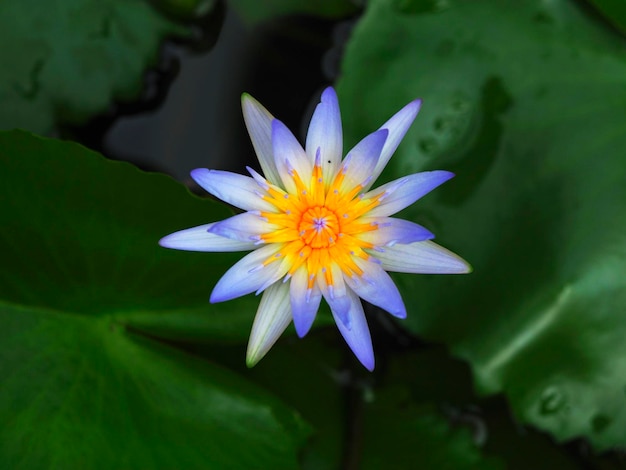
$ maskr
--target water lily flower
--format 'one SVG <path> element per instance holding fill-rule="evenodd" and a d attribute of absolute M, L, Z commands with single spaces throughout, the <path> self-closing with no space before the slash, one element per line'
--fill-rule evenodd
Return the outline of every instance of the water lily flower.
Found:
<path fill-rule="evenodd" d="M 173 233 L 160 240 L 162 246 L 173 249 L 215 252 L 253 250 L 228 270 L 218 282 L 210 297 L 210 302 L 222 302 L 254 292 L 263 294 L 253 325 L 247 351 L 247 364 L 251 367 L 261 359 L 293 320 L 297 334 L 302 338 L 311 329 L 322 298 L 328 303 L 339 331 L 356 356 L 367 369 L 373 370 L 375 362 L 369 329 L 359 297 L 399 318 L 405 318 L 407 314 L 401 295 L 387 272 L 454 274 L 470 272 L 470 266 L 456 255 L 431 241 L 434 236 L 429 230 L 413 222 L 391 217 L 452 177 L 448 171 L 430 171 L 412 174 L 371 189 L 418 113 L 421 103 L 418 99 L 405 106 L 377 130 L 363 139 L 343 158 L 342 125 L 337 97 L 333 88 L 326 88 L 311 120 L 304 149 L 286 126 L 248 94 L 241 96 L 244 119 L 263 173 L 247 168 L 251 177 L 218 170 L 196 169 L 190 174 L 198 184 L 214 196 L 244 211 L 227 219 Z"/>

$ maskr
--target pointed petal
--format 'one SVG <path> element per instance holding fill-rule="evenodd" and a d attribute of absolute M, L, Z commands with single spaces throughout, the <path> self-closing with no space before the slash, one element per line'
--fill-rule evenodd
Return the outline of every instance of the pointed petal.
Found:
<path fill-rule="evenodd" d="M 351 289 L 347 289 L 350 302 L 350 308 L 348 314 L 350 318 L 351 328 L 347 328 L 342 320 L 333 312 L 338 329 L 353 352 L 362 364 L 370 371 L 374 370 L 375 362 L 372 344 L 369 330 L 361 302 L 357 296 Z"/>
<path fill-rule="evenodd" d="M 274 119 L 272 122 L 272 139 L 275 162 L 281 179 L 283 183 L 282 187 L 292 194 L 296 193 L 296 186 L 293 179 L 290 174 L 292 168 L 297 172 L 301 180 L 308 186 L 312 175 L 312 170 L 313 166 L 302 147 L 295 137 L 291 132 L 281 121 Z"/>
<path fill-rule="evenodd" d="M 343 143 L 341 118 L 337 95 L 332 87 L 327 87 L 321 95 L 321 101 L 317 106 L 313 115 L 308 129 L 306 143 L 306 153 L 311 162 L 314 162 L 318 147 L 321 151 L 322 175 L 327 186 L 331 183 L 340 165 L 343 154 Z"/>
<path fill-rule="evenodd" d="M 261 288 L 268 280 L 275 278 L 282 266 L 281 262 L 276 261 L 264 266 L 263 263 L 275 255 L 280 249 L 282 245 L 276 244 L 269 244 L 255 250 L 247 255 L 230 268 L 217 283 L 211 295 L 210 300 L 213 303 L 229 300 L 254 292 Z"/>
<path fill-rule="evenodd" d="M 370 134 L 363 139 L 349 152 L 344 161 L 342 170 L 345 174 L 344 181 L 342 185 L 342 191 L 348 191 L 356 186 L 360 184 L 366 185 L 369 184 L 370 179 L 388 135 L 388 131 L 384 129 Z"/>
<path fill-rule="evenodd" d="M 340 268 L 336 263 L 332 263 L 329 269 L 331 269 L 333 282 L 331 286 L 327 284 L 324 274 L 317 275 L 317 284 L 324 298 L 330 307 L 333 314 L 339 318 L 348 329 L 351 328 L 349 313 L 351 302 L 347 294 L 347 290 L 343 274 Z"/>
<path fill-rule="evenodd" d="M 311 327 L 318 311 L 322 295 L 316 284 L 310 292 L 307 292 L 308 276 L 308 271 L 305 266 L 301 266 L 294 274 L 290 282 L 290 299 L 294 324 L 297 333 L 300 338 L 307 334 Z"/>
<path fill-rule="evenodd" d="M 417 173 L 395 180 L 365 194 L 362 198 L 368 198 L 383 192 L 387 193 L 380 200 L 380 204 L 367 213 L 367 217 L 387 216 L 392 215 L 398 212 L 412 204 L 420 198 L 453 177 L 453 173 L 446 171 L 437 170 L 433 171 Z"/>
<path fill-rule="evenodd" d="M 371 243 L 377 247 L 392 246 L 398 243 L 407 244 L 434 238 L 434 234 L 420 225 L 403 219 L 387 217 L 365 217 L 358 220 L 362 223 L 377 225 L 377 229 L 360 233 L 353 235 L 359 239 Z"/>
<path fill-rule="evenodd" d="M 417 115 L 421 106 L 421 100 L 418 99 L 411 102 L 404 107 L 385 123 L 380 128 L 389 130 L 389 135 L 381 152 L 380 158 L 377 162 L 376 166 L 372 173 L 372 178 L 367 189 L 372 185 L 384 169 Z"/>
<path fill-rule="evenodd" d="M 289 289 L 287 285 L 282 283 L 277 283 L 268 288 L 263 295 L 255 317 L 248 345 L 246 357 L 246 363 L 248 367 L 252 367 L 261 360 L 288 326 L 291 320 L 291 310 L 289 302 Z"/>
<path fill-rule="evenodd" d="M 279 226 L 266 222 L 257 212 L 245 212 L 216 223 L 209 229 L 209 233 L 230 239 L 254 243 L 258 242 L 260 239 L 259 235 L 271 232 L 277 229 Z"/>
<path fill-rule="evenodd" d="M 401 318 L 406 318 L 406 308 L 399 292 L 394 282 L 384 269 L 381 268 L 380 265 L 357 258 L 355 262 L 365 273 L 360 277 L 355 276 L 351 278 L 346 277 L 346 282 L 351 289 L 360 297 L 370 303 L 383 309 L 392 315 Z"/>
<path fill-rule="evenodd" d="M 211 223 L 175 232 L 162 238 L 159 242 L 159 245 L 166 248 L 189 251 L 210 252 L 221 252 L 244 251 L 255 249 L 256 247 L 252 241 L 244 242 L 225 238 L 208 232 L 216 223 Z"/>
<path fill-rule="evenodd" d="M 265 192 L 253 178 L 235 173 L 225 171 L 200 168 L 192 171 L 191 176 L 201 187 L 211 194 L 225 202 L 241 209 L 248 211 L 255 210 L 275 212 L 278 211 L 272 204 L 264 200 L 263 197 Z"/>
<path fill-rule="evenodd" d="M 388 271 L 411 273 L 434 274 L 461 274 L 471 272 L 472 268 L 468 263 L 457 255 L 431 241 L 424 241 L 406 245 L 402 244 L 398 244 L 393 247 L 385 248 L 384 252 L 373 252 L 371 255 L 380 260 L 382 268 Z"/>
<path fill-rule="evenodd" d="M 272 125 L 271 123 L 274 118 L 259 102 L 245 92 L 242 96 L 242 109 L 245 123 L 252 143 L 259 162 L 263 171 L 265 178 L 274 183 L 279 183 L 280 179 L 278 173 L 274 160 L 272 142 Z"/>

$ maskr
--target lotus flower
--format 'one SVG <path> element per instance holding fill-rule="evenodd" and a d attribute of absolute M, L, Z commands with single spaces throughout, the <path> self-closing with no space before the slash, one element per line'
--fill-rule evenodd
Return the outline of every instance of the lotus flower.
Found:
<path fill-rule="evenodd" d="M 343 159 L 341 117 L 336 93 L 331 87 L 324 91 L 311 120 L 304 149 L 286 126 L 249 95 L 242 96 L 244 119 L 263 173 L 247 168 L 251 177 L 218 170 L 196 169 L 191 174 L 194 180 L 210 194 L 244 211 L 225 220 L 180 231 L 163 238 L 159 243 L 166 248 L 197 251 L 231 251 L 252 250 L 224 274 L 211 293 L 210 302 L 222 302 L 254 292 L 263 293 L 252 329 L 247 352 L 247 364 L 251 367 L 261 359 L 293 320 L 297 334 L 302 338 L 311 329 L 322 298 L 327 302 L 340 332 L 356 356 L 367 369 L 373 370 L 375 362 L 370 334 L 360 297 L 399 318 L 406 318 L 406 308 L 396 286 L 387 272 L 450 274 L 467 273 L 472 269 L 463 259 L 431 241 L 434 236 L 429 230 L 413 222 L 391 217 L 452 177 L 448 171 L 431 171 L 412 174 L 371 189 L 418 113 L 421 102 L 417 99 L 404 107 L 376 131 L 364 138 Z"/>

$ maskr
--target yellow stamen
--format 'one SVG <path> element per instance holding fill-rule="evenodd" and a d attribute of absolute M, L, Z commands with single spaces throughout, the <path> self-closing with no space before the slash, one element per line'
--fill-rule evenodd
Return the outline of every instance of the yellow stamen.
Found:
<path fill-rule="evenodd" d="M 301 266 L 305 266 L 308 274 L 307 288 L 312 290 L 318 277 L 322 276 L 329 287 L 335 283 L 333 271 L 342 273 L 346 276 L 363 275 L 363 271 L 355 262 L 356 257 L 367 260 L 371 257 L 363 250 L 375 248 L 373 244 L 358 239 L 354 235 L 379 229 L 377 225 L 367 222 L 362 222 L 360 218 L 380 203 L 383 193 L 364 200 L 359 194 L 364 189 L 360 184 L 350 188 L 344 184 L 346 167 L 340 167 L 331 184 L 326 190 L 320 160 L 318 155 L 307 186 L 295 169 L 290 169 L 289 174 L 296 187 L 296 193 L 290 194 L 271 184 L 264 198 L 276 207 L 278 213 L 263 212 L 259 215 L 280 228 L 260 236 L 262 242 L 283 244 L 282 249 L 263 263 L 267 265 L 277 260 L 284 260 L 290 267 L 287 274 L 293 275 Z"/>

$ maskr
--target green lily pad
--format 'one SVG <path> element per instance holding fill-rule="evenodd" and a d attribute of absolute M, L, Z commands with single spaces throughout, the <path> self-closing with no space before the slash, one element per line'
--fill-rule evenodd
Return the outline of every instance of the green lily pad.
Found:
<path fill-rule="evenodd" d="M 252 468 L 260 464 L 263 468 L 296 468 L 296 449 L 302 444 L 303 426 L 286 407 L 257 387 L 221 368 L 158 343 L 130 334 L 112 317 L 93 318 L 46 310 L 38 310 L 0 303 L 0 369 L 3 374 L 3 386 L 0 392 L 0 416 L 2 423 L 0 457 L 7 468 Z M 243 444 L 247 452 L 240 452 Z"/>
<path fill-rule="evenodd" d="M 177 341 L 246 342 L 258 303 L 257 297 L 249 296 L 227 303 L 209 304 L 209 294 L 221 275 L 241 257 L 241 253 L 202 253 L 167 250 L 157 245 L 159 238 L 175 231 L 223 219 L 233 214 L 223 205 L 195 196 L 168 176 L 145 173 L 126 163 L 110 161 L 76 144 L 38 138 L 24 132 L 0 132 L 1 199 L 8 202 L 0 213 L 0 223 L 4 228 L 2 238 L 6 250 L 0 269 L 0 299 L 20 305 L 28 305 L 95 316 L 115 314 L 117 318 L 149 334 Z"/>
<path fill-rule="evenodd" d="M 59 125 L 75 125 L 107 110 L 111 102 L 137 99 L 143 87 L 143 72 L 157 61 L 159 44 L 167 36 L 192 34 L 188 29 L 162 16 L 145 0 L 132 1 L 120 0 L 68 0 L 52 2 L 38 2 L 18 0 L 6 0 L 0 3 L 0 40 L 4 46 L 0 55 L 3 65 L 0 69 L 0 129 L 22 128 L 42 134 L 53 134 Z"/>
<path fill-rule="evenodd" d="M 4 379 L 0 392 L 0 417 L 3 421 L 0 460 L 13 468 L 221 468 L 297 468 L 296 456 L 308 429 L 292 410 L 257 386 L 207 360 L 203 360 L 150 338 L 160 332 L 169 331 L 167 338 L 179 340 L 199 338 L 208 343 L 234 342 L 239 345 L 241 363 L 245 355 L 245 342 L 255 310 L 252 299 L 229 302 L 229 306 L 208 304 L 208 295 L 213 284 L 238 255 L 187 253 L 166 250 L 156 245 L 159 237 L 175 230 L 223 218 L 229 214 L 223 206 L 195 197 L 168 176 L 145 173 L 126 163 L 110 161 L 76 144 L 39 138 L 22 131 L 0 132 L 0 193 L 3 254 L 0 272 L 0 367 Z"/>
<path fill-rule="evenodd" d="M 370 3 L 347 48 L 338 87 L 344 113 L 348 142 L 375 128 L 410 99 L 422 96 L 424 108 L 382 177 L 388 179 L 429 168 L 455 171 L 457 177 L 404 212 L 403 216 L 424 224 L 438 236 L 437 241 L 464 256 L 475 268 L 469 276 L 396 276 L 410 314 L 404 325 L 420 335 L 447 343 L 453 352 L 471 363 L 478 389 L 485 394 L 505 392 L 518 418 L 551 432 L 560 442 L 583 435 L 599 450 L 626 445 L 626 342 L 626 259 L 621 243 L 626 229 L 626 132 L 626 62 L 623 38 L 592 17 L 575 2 L 526 0 L 511 5 L 507 2 L 477 1 L 376 0 Z"/>

